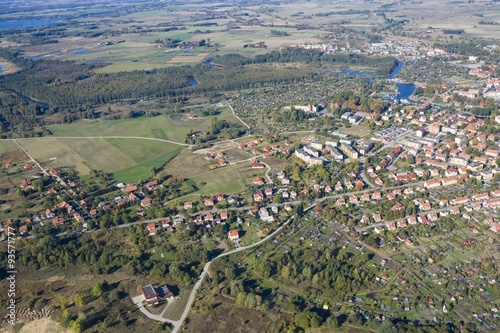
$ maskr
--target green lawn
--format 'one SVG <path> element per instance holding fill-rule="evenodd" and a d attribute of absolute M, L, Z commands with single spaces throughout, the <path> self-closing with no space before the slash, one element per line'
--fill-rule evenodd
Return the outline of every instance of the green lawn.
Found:
<path fill-rule="evenodd" d="M 176 260 L 175 254 L 173 252 L 164 250 L 165 249 L 162 249 L 158 250 L 152 255 L 150 259 L 152 260 L 159 261 L 172 261 Z M 163 254 L 163 257 L 161 257 L 161 254 Z"/>
<path fill-rule="evenodd" d="M 169 305 L 167 309 L 163 315 L 164 318 L 172 320 L 179 320 L 183 312 L 186 305 L 192 288 L 182 288 L 180 289 L 180 293 L 178 296 L 181 298 L 169 302 L 173 302 L 173 303 Z"/>

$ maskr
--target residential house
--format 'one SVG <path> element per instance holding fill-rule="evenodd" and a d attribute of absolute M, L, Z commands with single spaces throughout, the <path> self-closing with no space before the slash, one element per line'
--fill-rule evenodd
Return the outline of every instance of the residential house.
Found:
<path fill-rule="evenodd" d="M 396 224 L 395 222 L 389 222 L 386 226 L 389 231 L 393 231 L 397 229 Z"/>
<path fill-rule="evenodd" d="M 143 208 L 147 208 L 151 206 L 151 199 L 147 198 L 146 198 L 142 200 L 140 204 Z"/>
<path fill-rule="evenodd" d="M 265 184 L 264 180 L 260 177 L 256 177 L 253 181 L 253 184 L 258 185 L 263 185 Z"/>
<path fill-rule="evenodd" d="M 234 229 L 235 230 L 231 230 L 228 232 L 228 236 L 229 240 L 230 240 L 234 241 L 239 239 L 239 234 L 238 230 Z"/>
<path fill-rule="evenodd" d="M 151 235 L 155 235 L 156 233 L 157 232 L 155 223 L 151 223 L 147 225 L 147 230 L 150 236 Z"/>

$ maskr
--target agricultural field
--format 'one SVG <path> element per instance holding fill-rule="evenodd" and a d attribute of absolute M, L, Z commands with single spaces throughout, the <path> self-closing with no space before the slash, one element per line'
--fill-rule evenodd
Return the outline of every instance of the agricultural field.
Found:
<path fill-rule="evenodd" d="M 93 169 L 114 173 L 117 180 L 125 182 L 136 182 L 138 179 L 148 177 L 151 167 L 159 168 L 183 149 L 182 147 L 174 144 L 159 141 L 135 139 L 122 139 L 80 138 L 70 139 L 41 138 L 39 139 L 22 139 L 18 142 L 40 163 L 46 167 L 72 167 L 83 176 L 88 174 Z"/>
<path fill-rule="evenodd" d="M 48 126 L 55 137 L 103 137 L 107 136 L 130 137 L 140 137 L 153 138 L 183 143 L 186 136 L 189 131 L 206 131 L 210 125 L 213 117 L 202 117 L 190 119 L 182 115 L 162 115 L 154 117 L 143 117 L 131 119 L 111 120 L 102 121 L 96 120 L 82 121 L 70 124 L 60 124 Z M 239 123 L 239 121 L 231 112 L 229 108 L 225 107 L 219 110 L 222 112 L 216 116 L 218 120 L 226 120 L 231 123 Z"/>

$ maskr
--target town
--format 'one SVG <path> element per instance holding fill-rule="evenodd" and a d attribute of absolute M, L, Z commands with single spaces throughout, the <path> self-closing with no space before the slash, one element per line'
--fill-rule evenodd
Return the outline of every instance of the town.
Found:
<path fill-rule="evenodd" d="M 31 332 L 36 325 L 59 332 L 305 332 L 494 332 L 500 330 L 499 247 L 500 221 L 500 46 L 495 28 L 495 0 L 444 3 L 371 1 L 329 2 L 306 1 L 247 3 L 120 3 L 116 8 L 101 2 L 59 8 L 62 19 L 46 13 L 45 4 L 23 2 L 0 16 L 0 248 L 15 245 L 15 260 L 1 260 L 0 277 L 15 274 L 15 299 L 1 300 L 3 315 L 9 304 L 15 304 L 12 332 Z M 1 24 L 25 20 L 24 6 L 54 23 L 3 29 Z"/>

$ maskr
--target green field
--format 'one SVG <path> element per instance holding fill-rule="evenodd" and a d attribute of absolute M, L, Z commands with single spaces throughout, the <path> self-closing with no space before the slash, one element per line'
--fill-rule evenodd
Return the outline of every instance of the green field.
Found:
<path fill-rule="evenodd" d="M 72 167 L 82 175 L 86 175 L 93 169 L 115 173 L 116 180 L 124 182 L 136 182 L 138 179 L 148 177 L 152 166 L 158 168 L 178 154 L 184 148 L 175 144 L 152 140 L 134 139 L 73 138 L 58 139 L 54 138 L 39 138 L 37 139 L 20 139 L 19 143 L 39 162 L 46 167 L 60 167 L 67 166 Z"/>
<path fill-rule="evenodd" d="M 16 143 L 14 141 L 10 140 L 0 140 L 0 155 L 7 153 L 16 151 L 20 150 L 20 149 Z"/>
<path fill-rule="evenodd" d="M 137 182 L 138 180 L 149 176 L 151 167 L 159 168 L 176 156 L 184 148 L 178 147 L 173 151 L 154 159 L 140 164 L 133 167 L 122 170 L 114 173 L 114 175 L 117 180 L 122 182 L 133 183 Z"/>
<path fill-rule="evenodd" d="M 186 136 L 189 131 L 206 131 L 210 125 L 212 117 L 206 117 L 182 120 L 175 120 L 169 115 L 161 115 L 154 117 L 143 117 L 131 119 L 119 120 L 93 121 L 85 121 L 69 124 L 64 124 L 50 125 L 49 128 L 55 137 L 103 137 L 107 136 L 134 137 L 145 137 L 171 140 L 176 142 L 183 143 Z M 228 108 L 223 108 L 221 113 L 215 117 L 220 120 L 224 119 L 235 124 L 239 122 L 234 116 Z"/>

